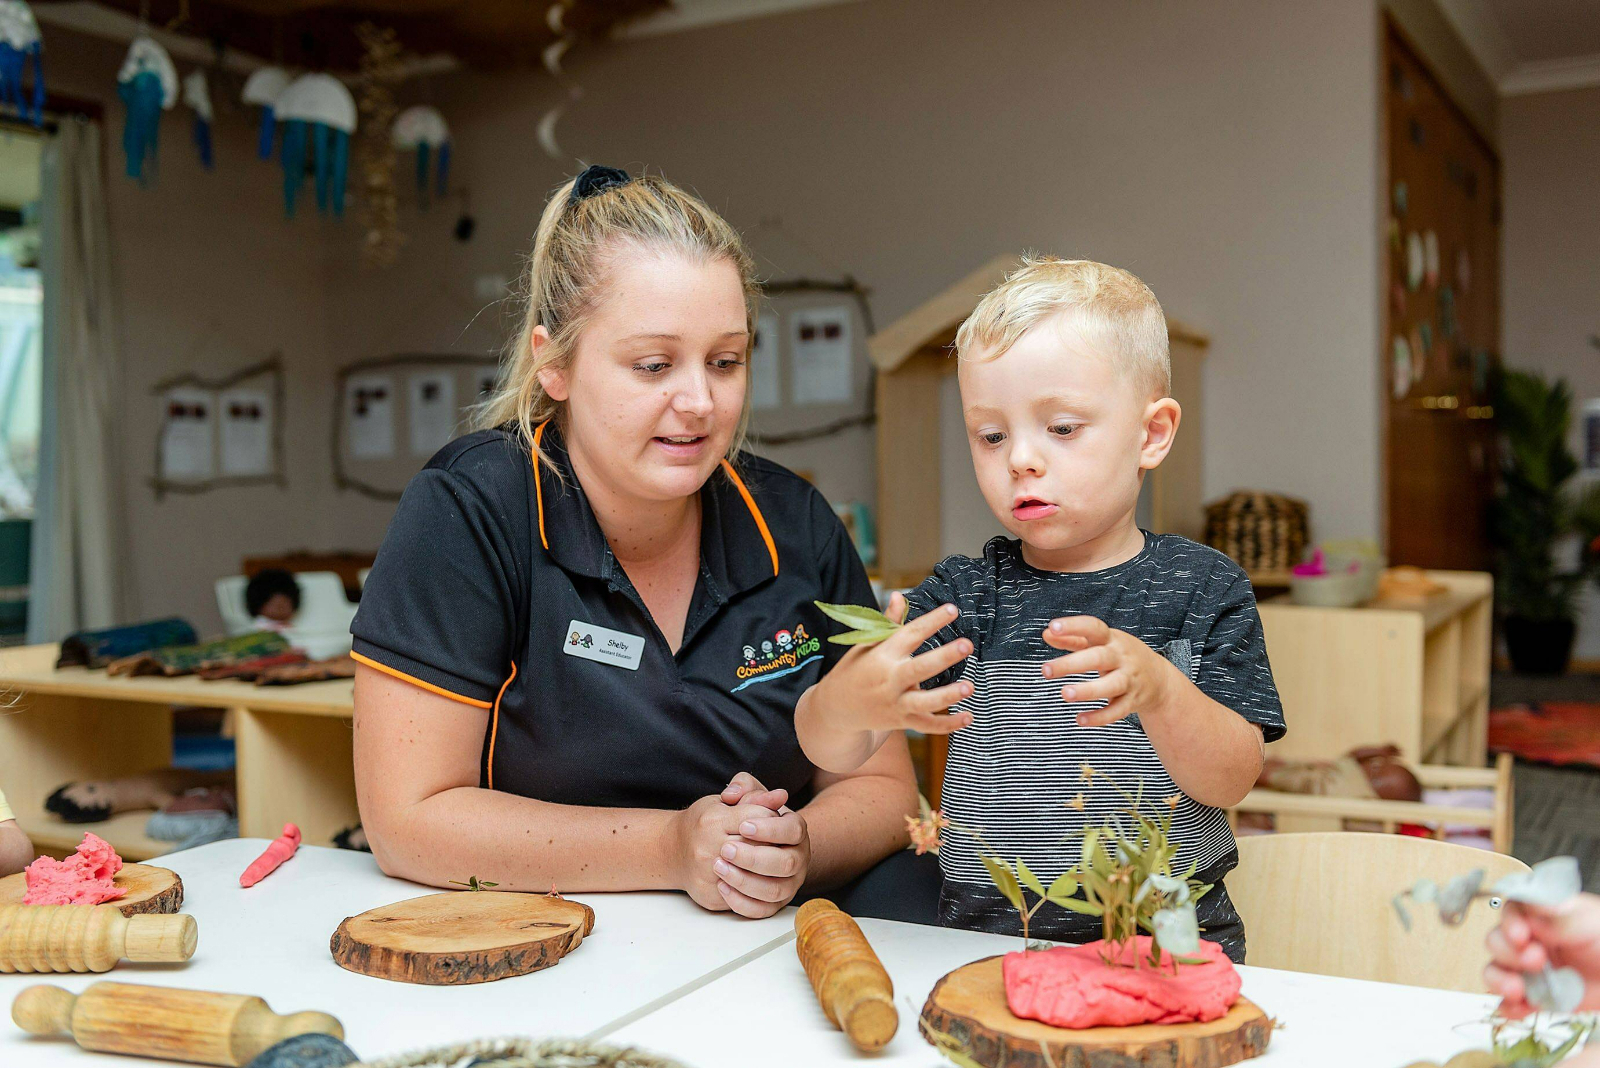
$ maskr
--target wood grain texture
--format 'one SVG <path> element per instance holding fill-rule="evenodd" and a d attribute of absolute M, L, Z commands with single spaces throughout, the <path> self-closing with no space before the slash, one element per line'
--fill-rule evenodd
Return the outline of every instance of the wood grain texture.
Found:
<path fill-rule="evenodd" d="M 1346 832 L 1325 832 L 1241 837 L 1238 844 L 1240 863 L 1227 879 L 1227 889 L 1248 931 L 1248 964 L 1272 968 L 1466 992 L 1482 992 L 1482 971 L 1489 959 L 1484 940 L 1501 915 L 1485 901 L 1474 902 L 1461 926 L 1449 927 L 1440 922 L 1434 905 L 1408 905 L 1412 930 L 1405 931 L 1392 905 L 1392 896 L 1426 875 L 1441 884 L 1472 869 L 1484 869 L 1486 887 L 1507 874 L 1528 870 L 1522 861 L 1485 850 L 1409 836 Z"/>
<path fill-rule="evenodd" d="M 0 905 L 0 972 L 105 972 L 121 961 L 175 963 L 191 959 L 197 945 L 198 929 L 194 917 L 185 914 L 124 916 L 113 904 L 94 906 L 58 905 Z"/>
<path fill-rule="evenodd" d="M 116 886 L 128 888 L 128 893 L 123 897 L 107 903 L 115 907 L 125 916 L 145 914 L 170 914 L 179 912 L 183 901 L 183 883 L 176 873 L 161 867 L 139 864 L 126 864 L 113 880 Z M 27 888 L 25 872 L 0 879 L 0 906 L 22 903 Z"/>
<path fill-rule="evenodd" d="M 382 979 L 430 985 L 456 985 L 489 982 L 550 967 L 576 948 L 593 929 L 594 913 L 587 905 L 548 895 L 465 891 L 436 894 L 383 906 L 342 921 L 329 945 L 336 963 L 348 970 Z"/>
<path fill-rule="evenodd" d="M 316 1033 L 344 1039 L 341 1022 L 326 1013 L 311 1011 L 279 1016 L 259 997 L 100 981 L 76 996 L 56 986 L 32 986 L 16 997 L 12 1010 L 13 1021 L 23 1030 L 36 1035 L 68 1034 L 85 1050 L 241 1068 L 271 1046 L 296 1035 Z"/>
<path fill-rule="evenodd" d="M 934 987 L 923 1010 L 921 1024 L 963 1044 L 968 1057 L 989 1068 L 1220 1068 L 1262 1055 L 1269 1044 L 1273 1023 L 1257 1005 L 1242 997 L 1225 1016 L 1212 1022 L 1071 1030 L 1015 1017 L 1006 1004 L 1002 975 L 1002 956 L 976 961 L 944 976 Z"/>

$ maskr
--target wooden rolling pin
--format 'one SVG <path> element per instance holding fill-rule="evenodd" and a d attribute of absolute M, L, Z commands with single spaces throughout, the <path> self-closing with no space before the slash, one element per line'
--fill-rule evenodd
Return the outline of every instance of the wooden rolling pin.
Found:
<path fill-rule="evenodd" d="M 796 916 L 797 954 L 829 1021 L 841 1029 L 861 1052 L 875 1052 L 883 1048 L 895 1034 L 898 1024 L 891 980 L 854 919 L 825 899 L 813 899 L 802 906 Z"/>
<path fill-rule="evenodd" d="M 301 1034 L 324 1034 L 343 1040 L 343 1026 L 330 1014 L 310 1011 L 280 1016 L 258 997 L 98 981 L 76 996 L 61 988 L 47 985 L 28 987 L 14 999 L 12 1018 L 23 1030 L 36 1035 L 68 1034 L 85 1050 L 241 1068 L 274 1044 Z"/>
<path fill-rule="evenodd" d="M 124 959 L 136 962 L 180 962 L 190 960 L 197 945 L 197 926 L 194 917 L 182 914 L 149 914 L 126 917 L 114 904 L 93 905 L 0 905 L 0 973 L 67 972 L 105 972 Z"/>

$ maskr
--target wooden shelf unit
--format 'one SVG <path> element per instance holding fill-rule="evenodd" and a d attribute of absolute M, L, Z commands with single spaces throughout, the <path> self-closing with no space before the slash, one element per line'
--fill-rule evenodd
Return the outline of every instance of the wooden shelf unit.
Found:
<path fill-rule="evenodd" d="M 1426 575 L 1447 590 L 1424 601 L 1377 601 L 1355 608 L 1325 608 L 1294 605 L 1284 596 L 1260 604 L 1268 654 L 1289 725 L 1287 737 L 1272 746 L 1272 755 L 1290 759 L 1332 759 L 1357 746 L 1395 744 L 1407 762 L 1482 767 L 1487 763 L 1487 723 L 1493 603 L 1492 576 L 1482 572 L 1430 571 Z"/>
<path fill-rule="evenodd" d="M 126 813 L 100 823 L 68 824 L 43 811 L 43 801 L 53 789 L 69 781 L 132 774 L 171 765 L 173 705 L 228 709 L 234 713 L 240 835 L 276 838 L 286 821 L 299 824 L 307 842 L 326 845 L 338 831 L 357 822 L 351 743 L 353 682 L 341 679 L 286 687 L 261 687 L 233 680 L 152 677 L 116 678 L 82 668 L 55 669 L 56 644 L 0 650 L 0 687 L 15 700 L 0 717 L 0 781 L 22 827 L 42 852 L 71 852 L 86 830 L 104 837 L 128 861 L 146 860 L 175 846 L 143 835 L 149 811 Z"/>

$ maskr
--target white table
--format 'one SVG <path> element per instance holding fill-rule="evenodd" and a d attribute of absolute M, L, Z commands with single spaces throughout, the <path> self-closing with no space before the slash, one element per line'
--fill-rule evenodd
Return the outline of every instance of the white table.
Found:
<path fill-rule="evenodd" d="M 792 909 L 763 922 L 707 913 L 679 894 L 573 895 L 596 909 L 596 930 L 577 951 L 550 970 L 489 984 L 428 988 L 346 973 L 331 960 L 327 942 L 341 919 L 373 907 L 435 891 L 383 876 L 368 855 L 309 846 L 257 887 L 241 891 L 236 877 L 267 843 L 243 838 L 161 857 L 186 883 L 185 911 L 196 917 L 200 931 L 198 952 L 186 966 L 122 966 L 102 976 L 0 975 L 0 1067 L 17 1068 L 69 1064 L 116 1068 L 156 1062 L 86 1053 L 65 1039 L 40 1039 L 22 1034 L 9 1020 L 10 1000 L 25 987 L 45 981 L 77 992 L 101 979 L 260 995 L 279 1013 L 315 1008 L 342 1019 L 351 1047 L 366 1059 L 469 1039 L 505 1035 L 587 1037 L 648 1048 L 696 1068 L 842 1064 L 947 1065 L 915 1032 L 915 1017 L 936 979 L 965 962 L 1018 948 L 1015 938 L 871 920 L 861 924 L 891 974 L 901 1006 L 901 1031 L 880 1057 L 863 1059 L 824 1019 L 793 952 Z M 1261 1065 L 1400 1065 L 1423 1057 L 1439 1060 L 1487 1038 L 1481 1021 L 1493 1003 L 1491 998 L 1246 967 L 1243 991 L 1283 1023 Z"/>
<path fill-rule="evenodd" d="M 84 1053 L 69 1041 L 25 1036 L 10 1020 L 10 1002 L 23 988 L 43 981 L 77 992 L 102 979 L 261 996 L 278 1013 L 315 1009 L 332 1013 L 344 1024 L 348 1045 L 366 1059 L 473 1038 L 505 1035 L 574 1036 L 588 1033 L 793 937 L 791 915 L 760 921 L 739 921 L 703 911 L 680 893 L 575 896 L 596 909 L 596 928 L 577 950 L 551 969 L 488 984 L 440 987 L 391 982 L 344 971 L 331 958 L 329 941 L 341 920 L 374 907 L 438 891 L 382 875 L 370 854 L 307 846 L 261 883 L 245 891 L 238 886 L 239 873 L 269 844 L 263 839 L 235 839 L 164 856 L 158 862 L 181 875 L 185 889 L 184 911 L 194 916 L 200 929 L 197 953 L 187 965 L 122 965 L 103 975 L 0 975 L 0 1066 L 12 1068 L 96 1062 L 104 1068 L 155 1062 Z"/>
<path fill-rule="evenodd" d="M 916 1019 L 933 985 L 945 974 L 973 960 L 1020 949 L 1019 938 L 866 919 L 859 922 L 893 979 L 901 1018 L 899 1031 L 886 1049 L 870 1060 L 855 1054 L 847 1039 L 826 1021 L 791 947 L 774 951 L 681 998 L 669 1008 L 607 1033 L 607 1041 L 663 1052 L 697 1068 L 772 1065 L 862 1064 L 932 1068 L 948 1065 L 916 1031 Z M 1274 970 L 1242 966 L 1243 992 L 1285 1026 L 1274 1031 L 1267 1054 L 1246 1064 L 1314 1068 L 1396 1068 L 1422 1058 L 1441 1062 L 1458 1051 L 1488 1042 L 1488 1028 L 1480 1023 L 1496 1002 L 1492 997 Z"/>

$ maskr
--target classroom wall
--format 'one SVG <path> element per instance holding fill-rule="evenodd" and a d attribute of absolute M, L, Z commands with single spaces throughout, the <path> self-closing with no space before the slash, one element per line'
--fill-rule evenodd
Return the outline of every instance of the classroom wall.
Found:
<path fill-rule="evenodd" d="M 241 556 L 305 546 L 328 547 L 321 522 L 329 491 L 326 435 L 328 390 L 325 226 L 312 212 L 286 223 L 282 210 L 280 169 L 256 160 L 250 118 L 216 92 L 216 170 L 204 172 L 189 141 L 191 113 L 180 105 L 165 115 L 161 128 L 159 169 L 147 186 L 124 177 L 120 143 L 123 110 L 113 83 L 127 46 L 46 26 L 47 83 L 51 91 L 99 101 L 104 109 L 103 134 L 118 343 L 123 367 L 118 453 L 127 517 L 129 571 L 126 616 L 186 615 L 203 631 L 220 631 L 212 579 L 237 572 Z M 183 370 L 217 376 L 258 361 L 275 350 L 283 352 L 287 370 L 286 462 L 289 487 L 231 487 L 193 496 L 173 495 L 157 501 L 151 487 L 160 414 L 153 384 Z"/>
<path fill-rule="evenodd" d="M 767 277 L 856 277 L 871 288 L 875 319 L 885 324 L 998 252 L 1029 247 L 1117 262 L 1147 278 L 1170 313 L 1213 337 L 1206 372 L 1206 498 L 1243 486 L 1281 490 L 1310 499 L 1319 536 L 1374 536 L 1379 528 L 1379 302 L 1378 3 L 1197 0 L 1186 3 L 1013 0 L 1002 22 L 979 0 L 876 0 L 575 49 L 568 70 L 585 91 L 556 127 L 570 156 L 659 171 L 697 190 L 745 232 Z M 297 548 L 375 548 L 394 506 L 332 488 L 326 442 L 335 369 L 354 360 L 406 352 L 497 353 L 520 313 L 511 292 L 547 191 L 579 164 L 549 159 L 536 143 L 536 125 L 561 91 L 543 72 L 440 75 L 402 90 L 402 100 L 430 99 L 450 117 L 455 143 L 453 196 L 421 210 L 401 169 L 406 246 L 397 266 L 377 271 L 361 265 L 359 219 L 282 218 L 278 168 L 252 159 L 253 118 L 220 100 L 217 172 L 202 174 L 187 144 L 188 114 L 179 108 L 164 121 L 162 171 L 147 189 L 112 174 L 110 197 L 128 398 L 122 434 L 134 567 L 131 615 L 176 611 L 216 626 L 210 578 L 236 569 L 240 555 Z M 159 417 L 148 387 L 179 368 L 238 366 L 280 348 L 290 365 L 289 489 L 232 489 L 156 502 L 149 487 Z M 51 30 L 51 87 L 105 101 L 114 168 L 121 113 L 110 82 L 125 46 Z M 831 498 L 873 500 L 872 431 L 858 429 L 818 443 L 765 451 L 814 475 Z M 946 548 L 973 551 L 992 527 L 960 448 L 947 448 L 935 465 L 944 484 Z M 451 236 L 464 210 L 478 222 L 470 242 Z"/>
<path fill-rule="evenodd" d="M 1589 340 L 1600 332 L 1600 217 L 1594 206 L 1600 203 L 1600 87 L 1506 97 L 1501 120 L 1504 179 L 1504 356 L 1508 365 L 1568 379 L 1577 400 L 1570 445 L 1582 458 L 1581 411 L 1584 401 L 1600 398 L 1600 353 Z M 1586 593 L 1575 656 L 1588 659 L 1600 658 L 1600 595 L 1592 586 Z"/>
<path fill-rule="evenodd" d="M 568 154 L 636 169 L 646 165 L 696 189 L 748 234 L 765 270 L 777 275 L 849 271 L 872 288 L 875 317 L 885 324 L 998 252 L 1029 247 L 1117 262 L 1146 278 L 1171 314 L 1210 334 L 1204 448 L 1208 499 L 1242 486 L 1280 490 L 1310 499 L 1319 533 L 1375 536 L 1379 510 L 1377 6 L 1337 0 L 1105 4 L 1030 0 L 1006 4 L 1004 21 L 978 0 L 874 0 L 576 51 L 569 70 L 585 91 L 556 128 Z M 546 157 L 533 134 L 557 90 L 544 73 L 454 76 L 439 88 L 480 228 L 471 246 L 452 245 L 443 222 L 414 236 L 401 270 L 354 281 L 334 330 L 336 349 L 486 344 L 485 319 L 461 332 L 483 302 L 472 290 L 477 273 L 514 270 L 514 250 L 526 248 L 544 192 L 576 165 Z M 808 463 L 835 497 L 869 486 L 859 441 L 836 443 L 835 464 Z M 970 499 L 965 464 L 945 464 L 946 500 Z M 946 532 L 949 548 L 974 547 L 959 515 Z M 377 513 L 357 508 L 369 530 L 377 530 Z"/>

